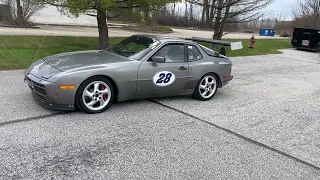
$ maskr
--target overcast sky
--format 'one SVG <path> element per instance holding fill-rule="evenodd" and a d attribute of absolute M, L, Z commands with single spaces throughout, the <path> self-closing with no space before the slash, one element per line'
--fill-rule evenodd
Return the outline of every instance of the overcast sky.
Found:
<path fill-rule="evenodd" d="M 295 8 L 296 4 L 297 4 L 297 0 L 274 0 L 274 2 L 267 7 L 266 11 L 269 13 L 275 13 L 276 15 L 281 13 L 286 16 L 291 17 L 292 17 L 292 9 Z"/>

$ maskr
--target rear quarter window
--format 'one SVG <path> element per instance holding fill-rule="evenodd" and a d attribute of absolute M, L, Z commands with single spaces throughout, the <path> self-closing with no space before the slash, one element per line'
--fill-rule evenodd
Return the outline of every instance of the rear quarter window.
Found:
<path fill-rule="evenodd" d="M 213 50 L 202 45 L 200 45 L 200 46 L 207 55 L 212 56 L 217 56 L 217 52 L 213 51 Z"/>
<path fill-rule="evenodd" d="M 203 57 L 201 53 L 197 47 L 193 45 L 187 45 L 188 55 L 188 60 L 191 61 L 195 61 L 203 59 Z"/>

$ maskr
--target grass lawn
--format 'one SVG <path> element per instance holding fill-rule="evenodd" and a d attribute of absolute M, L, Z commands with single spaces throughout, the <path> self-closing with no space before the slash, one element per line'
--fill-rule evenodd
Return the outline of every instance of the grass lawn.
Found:
<path fill-rule="evenodd" d="M 227 55 L 228 57 L 245 56 L 261 55 L 272 54 L 278 54 L 282 52 L 278 51 L 280 49 L 292 48 L 291 41 L 292 40 L 286 39 L 257 39 L 255 45 L 254 49 L 252 49 L 248 48 L 250 43 L 250 39 L 222 39 L 225 41 L 233 42 L 242 41 L 243 45 L 243 49 L 241 50 L 231 51 L 229 47 L 227 50 Z M 203 43 L 205 44 L 202 44 L 208 47 L 212 47 L 212 45 Z"/>
<path fill-rule="evenodd" d="M 166 26 L 158 25 L 148 25 L 140 24 L 137 26 L 131 26 L 123 27 L 123 29 L 134 31 L 140 32 L 159 33 L 170 33 L 174 31 L 170 28 Z"/>
<path fill-rule="evenodd" d="M 34 60 L 39 47 L 44 37 L 32 36 L 0 36 L 0 70 L 19 69 L 27 68 Z M 42 47 L 36 59 L 42 58 L 46 56 L 53 55 L 58 53 L 74 51 L 87 50 L 91 50 L 96 48 L 98 38 L 88 37 L 46 37 Z M 247 48 L 249 44 L 249 40 L 242 40 L 244 47 L 244 49 L 237 51 L 228 51 L 227 55 L 231 57 L 238 56 L 260 55 L 265 54 L 275 53 L 279 53 L 278 49 L 291 48 L 290 40 L 277 40 L 275 39 L 271 40 L 265 39 L 263 40 L 257 40 L 256 44 L 255 49 L 251 49 Z M 121 37 L 113 37 L 109 39 L 111 45 L 116 43 L 125 38 Z M 238 41 L 240 40 L 228 39 L 223 40 L 230 41 Z"/>
<path fill-rule="evenodd" d="M 15 69 L 21 69 L 26 68 L 31 65 L 34 60 L 39 47 L 44 37 L 33 36 L 0 36 L 0 70 Z M 42 46 L 36 59 L 39 59 L 47 56 L 65 52 L 88 50 L 96 49 L 98 40 L 98 38 L 90 37 L 46 37 Z M 110 44 L 115 44 L 125 38 L 110 38 Z"/>

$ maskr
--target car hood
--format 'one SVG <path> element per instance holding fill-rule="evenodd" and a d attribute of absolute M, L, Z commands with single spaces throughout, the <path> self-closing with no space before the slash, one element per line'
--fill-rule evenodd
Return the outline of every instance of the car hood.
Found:
<path fill-rule="evenodd" d="M 43 59 L 44 61 L 53 67 L 61 71 L 65 71 L 77 68 L 81 68 L 82 67 L 99 65 L 104 64 L 121 62 L 130 61 L 129 59 L 119 55 L 106 51 L 99 51 L 95 50 L 97 51 L 84 51 L 67 53 L 59 54 L 52 56 L 47 57 Z"/>
<path fill-rule="evenodd" d="M 61 72 L 63 72 L 62 71 L 53 67 L 49 64 L 42 60 L 41 60 L 34 63 L 30 66 L 26 72 L 27 74 L 30 73 L 35 76 L 41 79 L 48 79 L 53 76 Z"/>

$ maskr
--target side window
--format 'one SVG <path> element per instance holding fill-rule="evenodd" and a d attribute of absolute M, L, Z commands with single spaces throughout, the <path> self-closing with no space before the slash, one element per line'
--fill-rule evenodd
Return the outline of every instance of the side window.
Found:
<path fill-rule="evenodd" d="M 168 63 L 181 63 L 185 62 L 185 46 L 182 44 L 169 44 L 171 45 L 166 45 L 159 50 L 154 56 L 158 56 L 165 57 L 165 62 Z"/>
<path fill-rule="evenodd" d="M 204 57 L 202 55 L 196 46 L 191 45 L 187 45 L 188 49 L 188 60 L 191 61 L 195 61 L 200 60 Z"/>

